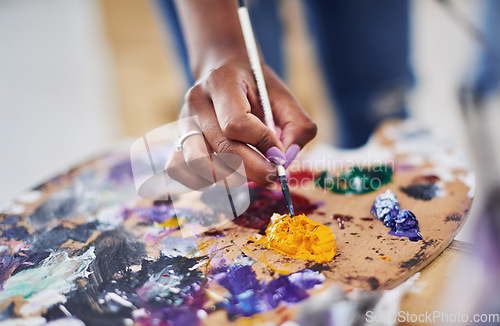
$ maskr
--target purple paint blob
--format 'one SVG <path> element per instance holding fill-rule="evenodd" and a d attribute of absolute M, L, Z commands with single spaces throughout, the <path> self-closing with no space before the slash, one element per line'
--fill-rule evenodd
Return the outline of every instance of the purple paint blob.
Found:
<path fill-rule="evenodd" d="M 390 235 L 401 237 L 406 237 L 411 241 L 418 241 L 423 239 L 420 233 L 418 222 L 415 215 L 410 211 L 406 209 L 400 210 L 398 201 L 395 195 L 392 191 L 388 190 L 386 192 L 377 196 L 371 209 L 371 213 L 376 217 L 383 222 L 385 226 L 391 228 Z"/>
<path fill-rule="evenodd" d="M 324 281 L 324 276 L 318 272 L 306 269 L 289 275 L 282 275 L 266 284 L 258 281 L 255 273 L 250 266 L 242 266 L 233 264 L 228 266 L 216 269 L 213 273 L 213 277 L 217 283 L 224 287 L 229 291 L 230 295 L 227 301 L 222 302 L 218 305 L 227 310 L 229 317 L 244 316 L 249 316 L 272 309 L 278 306 L 280 302 L 296 303 L 308 297 L 307 290 Z"/>
<path fill-rule="evenodd" d="M 129 159 L 127 159 L 119 162 L 111 167 L 111 168 L 108 174 L 108 179 L 112 180 L 116 182 L 131 181 L 133 180 L 133 175 L 131 163 Z"/>
<path fill-rule="evenodd" d="M 395 221 L 394 226 L 388 233 L 395 236 L 404 237 L 408 237 L 410 241 L 418 241 L 423 239 L 419 232 L 418 222 L 415 215 L 410 211 L 406 209 L 402 209 L 399 213 Z"/>
<path fill-rule="evenodd" d="M 123 213 L 124 219 L 129 219 L 132 215 L 136 215 L 138 219 L 145 223 L 154 223 L 152 222 L 160 223 L 164 222 L 169 219 L 176 216 L 176 213 L 172 205 L 154 205 L 152 206 L 146 206 L 130 208 L 126 208 Z"/>

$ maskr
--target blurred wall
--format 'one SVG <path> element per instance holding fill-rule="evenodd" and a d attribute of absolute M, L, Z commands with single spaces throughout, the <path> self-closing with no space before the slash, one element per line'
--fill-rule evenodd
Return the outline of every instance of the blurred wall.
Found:
<path fill-rule="evenodd" d="M 169 122 L 176 120 L 186 88 L 186 82 L 168 39 L 168 34 L 153 1 L 143 0 L 100 0 L 105 26 L 106 36 L 112 49 L 116 73 L 120 114 L 122 118 L 124 134 L 128 136 L 140 136 L 153 129 Z"/>
<path fill-rule="evenodd" d="M 121 135 L 119 117 L 116 107 L 113 65 L 103 32 L 99 3 L 95 0 L 1 0 L 0 5 L 0 205 L 20 192 L 85 159 L 110 145 Z"/>

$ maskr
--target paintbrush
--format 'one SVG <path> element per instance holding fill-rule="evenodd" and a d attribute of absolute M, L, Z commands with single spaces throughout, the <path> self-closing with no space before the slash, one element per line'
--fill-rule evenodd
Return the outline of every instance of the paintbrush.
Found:
<path fill-rule="evenodd" d="M 263 111 L 265 125 L 276 133 L 274 121 L 269 98 L 262 69 L 260 58 L 249 15 L 248 10 L 245 4 L 244 0 L 238 0 L 238 15 L 248 55 L 259 94 Z M 289 214 L 292 218 L 294 215 L 294 211 L 290 193 L 283 165 L 277 165 L 277 170 L 278 176 L 285 201 Z"/>

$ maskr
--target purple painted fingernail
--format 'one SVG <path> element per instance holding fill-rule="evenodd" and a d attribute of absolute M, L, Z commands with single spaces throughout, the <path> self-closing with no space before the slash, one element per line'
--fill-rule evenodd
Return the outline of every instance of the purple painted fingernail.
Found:
<path fill-rule="evenodd" d="M 288 171 L 286 171 L 285 174 L 286 179 L 288 180 L 290 177 L 290 172 Z"/>
<path fill-rule="evenodd" d="M 300 150 L 300 147 L 296 144 L 292 144 L 287 150 L 285 155 L 286 157 L 286 161 L 284 165 L 285 168 L 287 168 L 293 161 L 296 157 Z"/>
<path fill-rule="evenodd" d="M 272 147 L 266 152 L 266 156 L 269 160 L 278 165 L 282 165 L 285 164 L 286 160 L 285 154 L 280 150 L 276 147 Z"/>

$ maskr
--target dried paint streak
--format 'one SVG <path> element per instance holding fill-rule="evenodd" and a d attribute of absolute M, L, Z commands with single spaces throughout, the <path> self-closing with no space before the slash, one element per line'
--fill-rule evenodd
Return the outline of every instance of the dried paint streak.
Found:
<path fill-rule="evenodd" d="M 219 303 L 218 306 L 227 310 L 228 316 L 232 318 L 239 316 L 251 316 L 277 307 L 281 302 L 292 303 L 296 303 L 309 297 L 307 290 L 312 288 L 316 285 L 324 282 L 325 278 L 322 274 L 307 269 L 288 275 L 283 275 L 278 278 L 273 280 L 266 284 L 258 281 L 255 273 L 250 266 L 233 265 L 217 269 L 213 273 L 213 277 L 216 282 L 227 289 L 229 293 L 227 300 Z"/>
<path fill-rule="evenodd" d="M 208 257 L 188 258 L 176 255 L 191 249 L 196 243 L 188 240 L 180 246 L 170 243 L 164 243 L 173 257 L 162 256 L 155 260 L 147 260 L 144 243 L 125 229 L 120 228 L 115 230 L 104 232 L 91 244 L 95 246 L 96 259 L 89 265 L 88 277 L 77 280 L 77 289 L 67 294 L 67 302 L 63 305 L 69 312 L 89 325 L 95 324 L 118 325 L 126 324 L 127 320 L 134 320 L 140 324 L 148 325 L 155 324 L 160 325 L 166 321 L 173 324 L 194 325 L 198 323 L 197 311 L 202 309 L 205 299 L 203 286 L 204 278 L 203 274 L 196 269 L 197 265 Z M 53 320 L 64 316 L 58 307 L 52 307 L 45 315 L 46 319 Z M 145 314 L 133 314 L 139 308 Z M 178 250 L 172 250 L 174 245 Z"/>
<path fill-rule="evenodd" d="M 449 216 L 448 215 L 445 219 L 445 222 L 451 222 L 449 221 L 460 222 L 462 218 L 462 216 L 460 214 L 453 214 Z"/>
<path fill-rule="evenodd" d="M 339 214 L 334 214 L 330 216 L 332 217 L 331 218 L 337 221 L 340 229 L 345 229 L 345 223 L 346 221 L 350 221 L 352 220 L 352 216 L 345 215 Z"/>
<path fill-rule="evenodd" d="M 124 219 L 128 219 L 134 216 L 144 223 L 150 224 L 157 223 L 164 227 L 174 228 L 178 228 L 181 223 L 195 223 L 204 226 L 210 226 L 216 224 L 220 219 L 216 216 L 205 212 L 192 210 L 192 209 L 180 207 L 175 207 L 171 204 L 163 204 L 161 205 L 157 205 L 128 208 L 124 210 L 122 214 Z"/>
<path fill-rule="evenodd" d="M 275 214 L 271 217 L 271 222 L 266 230 L 266 236 L 257 235 L 250 240 L 288 256 L 295 258 L 314 260 L 321 264 L 329 261 L 335 256 L 336 252 L 335 238 L 330 228 L 317 222 L 311 220 L 303 214 L 291 218 L 288 214 L 283 215 Z"/>
<path fill-rule="evenodd" d="M 428 201 L 436 197 L 436 194 L 439 189 L 435 184 L 417 184 L 415 185 L 411 185 L 407 187 L 401 187 L 400 189 L 406 194 L 411 197 L 419 200 Z"/>
<path fill-rule="evenodd" d="M 440 178 L 434 175 L 423 175 L 417 177 L 413 179 L 412 184 L 406 187 L 400 187 L 400 190 L 406 194 L 411 197 L 419 200 L 428 201 L 436 197 L 438 197 L 438 193 L 443 190 L 438 185 Z"/>
<path fill-rule="evenodd" d="M 392 181 L 393 170 L 392 167 L 383 165 L 376 165 L 368 168 L 354 167 L 348 170 L 344 171 L 337 177 L 329 175 L 327 171 L 323 171 L 318 177 L 315 182 L 316 186 L 329 190 L 335 193 L 344 194 L 365 194 L 377 190 L 382 186 Z"/>
<path fill-rule="evenodd" d="M 0 290 L 3 290 L 3 285 L 7 279 L 11 276 L 12 272 L 27 258 L 17 254 L 10 254 L 5 246 L 0 253 Z"/>
<path fill-rule="evenodd" d="M 29 245 L 37 251 L 57 250 L 60 246 L 70 239 L 79 242 L 85 243 L 93 233 L 93 232 L 97 230 L 98 222 L 94 222 L 78 225 L 74 228 L 69 228 L 59 225 L 52 229 L 48 230 L 44 229 L 38 230 L 31 234 L 28 231 L 24 226 L 16 226 L 2 230 L 2 237 L 8 239 L 22 240 L 24 242 Z"/>
<path fill-rule="evenodd" d="M 24 270 L 38 267 L 44 260 L 50 256 L 51 252 L 49 251 L 39 251 L 35 252 L 25 251 L 27 252 L 22 252 L 27 258 L 13 271 L 12 275 L 14 275 Z"/>
<path fill-rule="evenodd" d="M 139 323 L 145 325 L 160 325 L 167 319 L 171 325 L 195 325 L 199 324 L 198 313 L 206 302 L 204 285 L 205 275 L 196 268 L 205 257 L 196 258 L 176 257 L 168 257 L 162 256 L 157 261 L 147 264 L 143 264 L 143 270 L 149 277 L 145 284 L 136 290 L 138 300 L 144 305 L 148 307 L 149 314 L 138 319 Z"/>
<path fill-rule="evenodd" d="M 264 232 L 270 222 L 270 218 L 274 213 L 287 214 L 287 209 L 281 192 L 273 191 L 261 185 L 250 182 L 249 184 L 250 198 L 250 206 L 245 212 L 234 220 L 235 223 L 241 226 L 261 230 L 259 231 Z M 312 203 L 306 198 L 297 194 L 291 193 L 292 200 L 296 214 L 310 214 L 320 206 L 316 203 Z"/>
<path fill-rule="evenodd" d="M 88 325 L 102 324 L 111 325 L 124 325 L 124 318 L 132 318 L 133 305 L 126 299 L 134 293 L 134 289 L 143 284 L 148 276 L 144 274 L 135 274 L 131 267 L 140 266 L 146 256 L 145 245 L 124 228 L 118 228 L 114 230 L 103 232 L 92 244 L 95 248 L 95 258 L 88 267 L 87 277 L 82 277 L 76 281 L 77 288 L 67 294 L 67 301 L 64 306 L 70 313 L 83 321 Z M 52 307 L 44 316 L 50 320 L 59 318 L 63 315 L 58 307 Z M 118 292 L 124 296 L 117 302 L 116 296 Z"/>
<path fill-rule="evenodd" d="M 24 298 L 28 298 L 45 290 L 55 291 L 59 293 L 64 293 L 68 292 L 74 287 L 73 280 L 83 276 L 87 268 L 94 258 L 94 249 L 90 248 L 89 250 L 80 256 L 69 258 L 66 252 L 53 253 L 46 259 L 38 267 L 24 270 L 10 277 L 4 284 L 4 289 L 0 293 L 0 301 L 6 300 L 11 297 L 20 295 Z"/>

